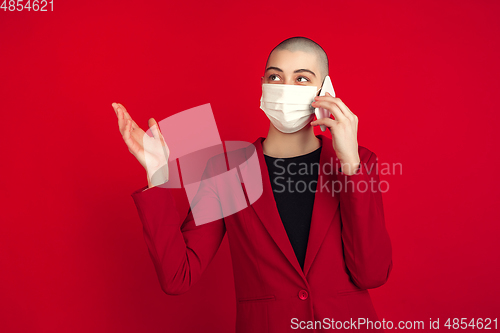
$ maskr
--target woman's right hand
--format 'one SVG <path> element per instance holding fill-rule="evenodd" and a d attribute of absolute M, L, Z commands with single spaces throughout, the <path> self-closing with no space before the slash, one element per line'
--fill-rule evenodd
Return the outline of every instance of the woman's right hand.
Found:
<path fill-rule="evenodd" d="M 169 177 L 168 166 L 168 159 L 170 152 L 168 147 L 154 118 L 148 119 L 148 125 L 151 130 L 153 138 L 146 134 L 132 119 L 124 106 L 118 103 L 113 103 L 112 105 L 117 116 L 119 129 L 124 141 L 126 144 L 130 153 L 134 155 L 147 172 L 148 178 L 148 183 L 149 187 L 160 185 L 168 181 Z"/>

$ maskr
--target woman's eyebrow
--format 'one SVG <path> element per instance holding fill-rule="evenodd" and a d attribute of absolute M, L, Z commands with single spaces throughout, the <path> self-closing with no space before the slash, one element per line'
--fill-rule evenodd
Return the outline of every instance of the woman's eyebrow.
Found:
<path fill-rule="evenodd" d="M 306 69 L 297 69 L 299 70 L 295 70 L 294 73 L 308 72 L 315 76 L 316 76 L 314 72 L 310 70 Z M 266 71 L 271 70 L 275 70 L 281 72 L 283 72 L 283 70 L 277 67 L 271 66 L 267 68 Z"/>
<path fill-rule="evenodd" d="M 315 76 L 316 76 L 315 73 L 310 70 L 306 69 L 297 69 L 299 70 L 295 70 L 294 73 L 308 72 Z"/>

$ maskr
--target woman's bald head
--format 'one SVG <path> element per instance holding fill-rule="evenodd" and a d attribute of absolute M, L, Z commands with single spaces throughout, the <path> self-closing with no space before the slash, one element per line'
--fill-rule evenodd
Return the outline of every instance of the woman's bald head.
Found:
<path fill-rule="evenodd" d="M 317 62 L 317 66 L 321 73 L 321 83 L 324 79 L 329 73 L 329 69 L 328 58 L 326 53 L 320 45 L 308 38 L 304 37 L 292 37 L 283 41 L 276 46 L 270 53 L 266 62 L 266 69 L 268 66 L 269 58 L 274 51 L 287 50 L 291 52 L 300 51 L 313 54 L 316 56 Z"/>

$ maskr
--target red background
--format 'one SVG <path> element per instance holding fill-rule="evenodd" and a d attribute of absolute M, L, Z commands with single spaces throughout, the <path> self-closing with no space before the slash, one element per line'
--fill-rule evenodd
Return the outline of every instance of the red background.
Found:
<path fill-rule="evenodd" d="M 322 45 L 330 57 L 330 73 L 337 94 L 360 119 L 358 143 L 377 153 L 380 163 L 403 163 L 402 174 L 380 176 L 391 185 L 384 197 L 387 227 L 392 239 L 394 268 L 387 284 L 370 292 L 380 318 L 388 320 L 424 320 L 453 317 L 479 318 L 499 316 L 499 267 L 498 122 L 500 2 L 496 1 L 288 1 L 202 1 L 194 2 L 137 1 L 55 1 L 54 12 L 0 12 L 0 104 L 2 127 L 0 258 L 0 332 L 232 332 L 235 318 L 234 289 L 227 237 L 203 277 L 186 295 L 168 296 L 161 291 L 142 233 L 142 226 L 130 194 L 146 184 L 146 173 L 127 149 L 119 133 L 111 102 L 122 102 L 139 125 L 146 129 L 148 118 L 161 119 L 195 106 L 211 102 L 222 140 L 254 141 L 258 136 L 266 136 L 269 122 L 259 107 L 260 83 L 267 55 L 276 44 L 290 36 L 307 36 Z"/>

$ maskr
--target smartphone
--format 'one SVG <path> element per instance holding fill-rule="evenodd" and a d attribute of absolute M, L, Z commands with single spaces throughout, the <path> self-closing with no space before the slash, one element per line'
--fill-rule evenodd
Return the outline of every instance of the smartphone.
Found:
<path fill-rule="evenodd" d="M 327 91 L 329 93 L 334 97 L 336 97 L 334 89 L 331 80 L 329 76 L 326 76 L 323 83 L 319 96 L 325 96 Z M 322 108 L 315 108 L 315 114 L 317 119 L 325 118 L 329 118 L 330 116 L 330 111 L 326 109 Z M 320 125 L 321 131 L 325 131 L 326 130 L 326 126 L 324 125 Z"/>

